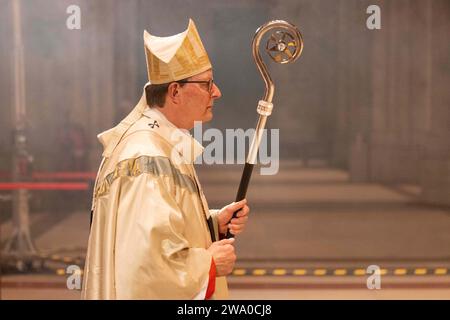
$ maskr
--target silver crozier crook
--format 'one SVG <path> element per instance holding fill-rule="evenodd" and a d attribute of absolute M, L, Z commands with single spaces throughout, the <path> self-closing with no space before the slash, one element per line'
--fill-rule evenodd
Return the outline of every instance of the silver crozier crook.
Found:
<path fill-rule="evenodd" d="M 264 98 L 258 102 L 257 110 L 259 117 L 256 128 L 244 168 L 235 202 L 245 199 L 253 168 L 256 162 L 258 152 L 261 140 L 268 116 L 272 113 L 273 106 L 272 102 L 275 86 L 260 55 L 259 50 L 260 42 L 263 36 L 269 31 L 273 31 L 267 41 L 265 50 L 270 57 L 277 63 L 283 64 L 293 62 L 301 55 L 303 48 L 303 41 L 300 31 L 292 24 L 282 20 L 275 20 L 267 23 L 258 28 L 253 39 L 252 46 L 253 57 L 260 72 L 264 80 L 266 88 Z M 229 238 L 234 237 L 228 229 L 226 237 Z M 232 218 L 236 217 L 237 212 L 235 212 Z"/>

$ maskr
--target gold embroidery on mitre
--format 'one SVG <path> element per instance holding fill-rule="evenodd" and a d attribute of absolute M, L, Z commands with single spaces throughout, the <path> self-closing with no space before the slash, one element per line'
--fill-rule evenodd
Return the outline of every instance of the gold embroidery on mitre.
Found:
<path fill-rule="evenodd" d="M 205 71 L 212 68 L 209 58 L 193 21 L 190 18 L 188 27 L 184 32 L 170 37 L 158 37 L 151 35 L 146 31 L 144 31 L 144 39 L 148 76 L 151 84 L 162 84 L 187 78 Z"/>

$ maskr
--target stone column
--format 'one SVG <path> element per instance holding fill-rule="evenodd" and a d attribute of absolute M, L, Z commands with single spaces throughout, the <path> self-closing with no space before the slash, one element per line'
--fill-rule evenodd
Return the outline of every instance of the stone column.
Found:
<path fill-rule="evenodd" d="M 448 40 L 448 29 L 450 18 L 450 3 L 445 0 L 438 0 L 427 3 L 427 27 L 429 30 L 429 38 L 423 39 L 428 43 L 424 45 L 425 49 L 431 51 L 432 60 L 427 60 L 431 65 L 431 69 L 427 73 L 431 85 L 428 92 L 428 98 L 431 103 L 431 110 L 425 109 L 423 120 L 426 126 L 425 138 L 423 140 L 421 159 L 420 183 L 422 187 L 422 197 L 425 202 L 436 204 L 450 205 L 450 92 L 449 88 L 450 78 L 450 66 L 449 62 L 450 50 L 450 43 Z M 427 44 L 432 44 L 428 49 Z"/>

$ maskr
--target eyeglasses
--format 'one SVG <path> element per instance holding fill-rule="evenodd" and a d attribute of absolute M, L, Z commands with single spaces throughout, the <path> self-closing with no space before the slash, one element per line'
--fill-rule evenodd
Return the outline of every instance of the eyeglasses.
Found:
<path fill-rule="evenodd" d="M 196 81 L 192 80 L 180 80 L 175 82 L 182 83 L 204 83 L 208 85 L 208 91 L 211 95 L 212 93 L 213 86 L 214 84 L 214 80 L 212 79 L 208 80 L 206 80 L 200 81 L 201 80 Z"/>

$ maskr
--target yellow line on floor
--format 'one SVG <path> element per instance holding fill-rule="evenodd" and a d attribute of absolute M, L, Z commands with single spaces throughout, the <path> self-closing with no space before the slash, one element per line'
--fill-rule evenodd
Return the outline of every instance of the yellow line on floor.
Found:
<path fill-rule="evenodd" d="M 364 269 L 355 269 L 353 273 L 356 276 L 361 276 L 366 275 L 366 270 Z"/>
<path fill-rule="evenodd" d="M 264 269 L 257 269 L 253 270 L 253 275 L 258 276 L 262 276 L 266 274 L 268 272 Z"/>
<path fill-rule="evenodd" d="M 437 268 L 434 270 L 434 274 L 439 275 L 443 275 L 447 274 L 447 269 L 445 268 Z"/>
<path fill-rule="evenodd" d="M 274 269 L 272 273 L 273 275 L 278 276 L 286 275 L 287 272 L 286 269 Z"/>
<path fill-rule="evenodd" d="M 241 276 L 246 274 L 246 270 L 244 269 L 236 269 L 233 271 L 233 275 L 240 276 Z"/>
<path fill-rule="evenodd" d="M 65 270 L 63 269 L 57 269 L 56 271 L 57 275 L 61 275 L 59 276 L 65 275 Z"/>
<path fill-rule="evenodd" d="M 339 276 L 343 276 L 347 274 L 347 270 L 345 269 L 338 269 L 334 270 L 334 275 Z"/>
<path fill-rule="evenodd" d="M 395 275 L 406 275 L 407 273 L 407 269 L 401 268 L 397 268 L 399 269 L 395 269 L 394 272 Z"/>
<path fill-rule="evenodd" d="M 308 274 L 315 276 L 323 276 L 327 275 L 332 276 L 364 276 L 368 275 L 365 268 L 349 269 L 345 268 L 331 269 L 321 268 L 311 269 L 301 268 L 295 269 L 277 268 L 273 269 L 259 268 L 240 268 L 233 271 L 232 275 L 237 276 L 242 276 L 246 275 L 251 276 L 304 276 Z M 427 275 L 448 275 L 448 268 L 441 268 L 430 269 L 424 268 L 402 268 L 388 269 L 384 268 L 379 271 L 380 275 L 384 275 L 389 274 L 397 276 L 412 275 L 418 276 Z M 64 268 L 59 268 L 54 270 L 57 275 L 65 276 L 66 272 Z M 62 259 L 66 262 L 73 262 L 74 260 L 69 257 L 65 257 Z M 82 274 L 83 270 L 78 271 Z"/>
<path fill-rule="evenodd" d="M 315 269 L 313 274 L 316 276 L 323 276 L 327 274 L 327 270 L 325 269 Z"/>
<path fill-rule="evenodd" d="M 417 275 L 426 275 L 427 273 L 427 269 L 425 268 L 418 268 L 414 270 L 414 274 Z"/>
<path fill-rule="evenodd" d="M 300 276 L 305 275 L 307 274 L 307 270 L 305 269 L 295 269 L 293 272 L 294 275 Z"/>

